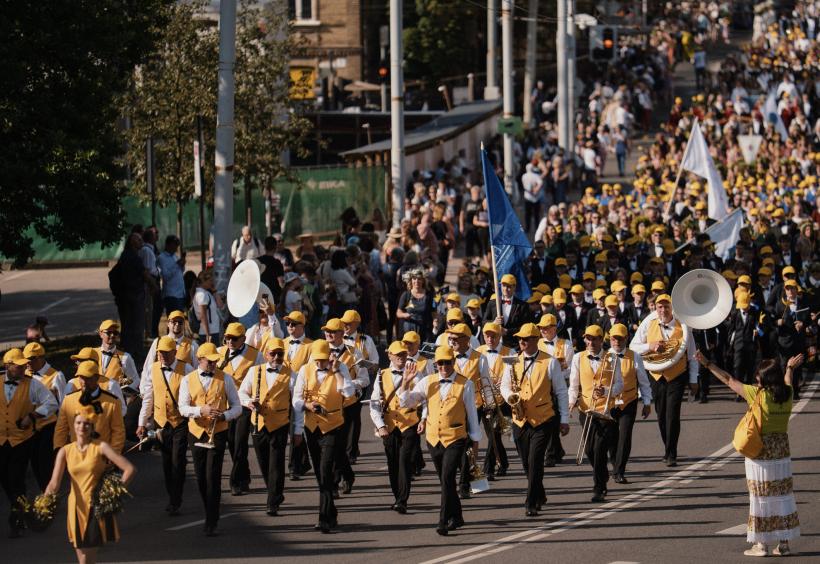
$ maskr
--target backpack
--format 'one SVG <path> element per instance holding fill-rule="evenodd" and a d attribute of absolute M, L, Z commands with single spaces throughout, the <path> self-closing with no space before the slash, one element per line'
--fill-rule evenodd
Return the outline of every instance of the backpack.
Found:
<path fill-rule="evenodd" d="M 126 291 L 123 267 L 121 261 L 117 261 L 117 262 L 108 273 L 109 285 L 110 290 L 115 299 L 121 297 Z"/>

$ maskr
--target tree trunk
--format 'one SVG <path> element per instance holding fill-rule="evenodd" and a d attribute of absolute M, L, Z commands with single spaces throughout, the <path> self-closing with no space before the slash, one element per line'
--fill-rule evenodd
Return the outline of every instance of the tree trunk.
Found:
<path fill-rule="evenodd" d="M 246 219 L 245 224 L 249 226 L 253 229 L 252 222 L 251 188 L 250 182 L 246 179 L 244 183 L 244 195 L 245 203 Z"/>
<path fill-rule="evenodd" d="M 178 193 L 176 204 L 176 234 L 180 241 L 180 251 L 184 250 L 183 242 L 182 238 L 183 218 L 183 206 L 181 197 Z"/>

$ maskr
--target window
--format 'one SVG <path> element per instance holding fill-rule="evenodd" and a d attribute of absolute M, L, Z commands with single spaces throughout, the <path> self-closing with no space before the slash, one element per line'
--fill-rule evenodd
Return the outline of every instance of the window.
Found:
<path fill-rule="evenodd" d="M 299 22 L 311 22 L 316 21 L 317 9 L 318 0 L 288 0 L 289 17 L 292 21 Z"/>

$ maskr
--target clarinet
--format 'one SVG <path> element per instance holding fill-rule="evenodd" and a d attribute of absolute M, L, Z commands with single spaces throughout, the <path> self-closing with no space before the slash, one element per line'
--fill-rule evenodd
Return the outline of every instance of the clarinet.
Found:
<path fill-rule="evenodd" d="M 257 367 L 256 390 L 254 397 L 255 404 L 258 404 L 260 397 L 261 375 L 262 373 L 262 365 Z M 257 437 L 260 433 L 258 427 L 258 416 L 259 418 L 258 408 L 255 407 L 254 411 L 253 426 L 253 430 L 252 435 Z"/>

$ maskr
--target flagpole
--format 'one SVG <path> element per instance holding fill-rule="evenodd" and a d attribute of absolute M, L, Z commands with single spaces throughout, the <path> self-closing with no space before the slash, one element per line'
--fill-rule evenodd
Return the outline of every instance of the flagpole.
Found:
<path fill-rule="evenodd" d="M 698 124 L 698 118 L 696 115 L 690 133 L 685 150 L 680 163 L 674 186 L 672 190 L 663 215 L 668 216 L 673 203 L 676 190 L 683 171 L 683 163 L 685 162 L 689 149 L 691 143 L 692 133 L 694 131 L 694 127 Z"/>
<path fill-rule="evenodd" d="M 500 289 L 496 266 L 496 261 L 492 235 L 493 227 L 493 223 L 491 219 L 489 227 L 491 257 L 493 281 L 496 299 L 495 300 L 496 304 L 497 318 L 502 316 L 500 297 Z M 488 197 L 489 192 L 486 188 L 488 180 L 485 176 L 485 197 Z M 481 141 L 480 148 L 483 159 L 484 145 Z M 488 201 L 488 216 L 490 207 Z M 483 166 L 481 170 L 485 170 Z"/>

